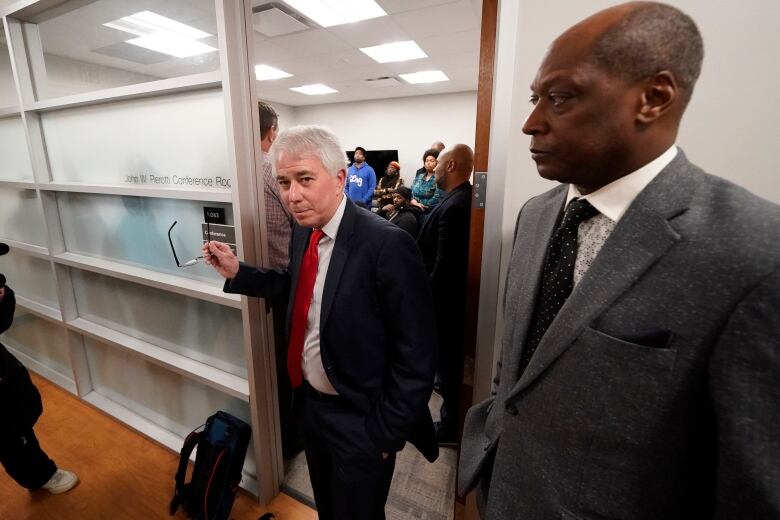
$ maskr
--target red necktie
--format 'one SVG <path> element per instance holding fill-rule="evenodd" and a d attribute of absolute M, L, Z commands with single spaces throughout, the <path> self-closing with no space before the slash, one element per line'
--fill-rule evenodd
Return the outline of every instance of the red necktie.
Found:
<path fill-rule="evenodd" d="M 303 257 L 298 275 L 298 280 L 294 298 L 287 361 L 287 366 L 291 384 L 294 389 L 302 384 L 302 357 L 307 324 L 308 313 L 312 299 L 318 266 L 318 243 L 324 235 L 323 231 L 315 229 L 311 234 L 308 247 Z"/>

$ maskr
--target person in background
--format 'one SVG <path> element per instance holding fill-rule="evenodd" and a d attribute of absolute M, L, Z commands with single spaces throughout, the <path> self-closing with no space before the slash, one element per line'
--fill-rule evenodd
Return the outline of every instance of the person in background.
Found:
<path fill-rule="evenodd" d="M 373 196 L 376 185 L 376 176 L 374 170 L 369 164 L 365 162 L 366 152 L 364 148 L 357 146 L 354 151 L 354 160 L 347 172 L 347 181 L 344 189 L 346 194 L 353 202 L 366 209 L 371 209 L 371 200 Z"/>
<path fill-rule="evenodd" d="M 458 475 L 459 494 L 477 486 L 477 505 L 489 520 L 566 518 L 654 520 L 779 519 L 780 511 L 780 207 L 692 164 L 676 143 L 680 124 L 700 73 L 705 50 L 695 21 L 675 7 L 655 2 L 633 2 L 607 8 L 572 26 L 551 43 L 531 84 L 531 112 L 522 128 L 540 176 L 561 184 L 525 203 L 517 219 L 504 296 L 504 338 L 494 395 L 472 408 L 466 417 Z"/>
<path fill-rule="evenodd" d="M 403 186 L 403 179 L 400 175 L 401 165 L 396 161 L 392 161 L 388 164 L 385 175 L 380 180 L 377 187 L 374 192 L 374 198 L 377 202 L 376 206 L 378 211 L 388 205 L 392 205 L 394 192 L 398 187 Z"/>
<path fill-rule="evenodd" d="M 445 148 L 445 144 L 440 141 L 434 141 L 429 148 L 435 150 L 440 153 Z M 415 172 L 415 177 L 426 172 L 425 164 Z M 423 162 L 425 161 L 425 157 L 423 157 Z"/>
<path fill-rule="evenodd" d="M 418 248 L 407 233 L 377 215 L 357 208 L 344 194 L 346 158 L 338 139 L 326 127 L 298 126 L 281 131 L 270 151 L 283 199 L 295 219 L 288 268 L 280 270 L 260 268 L 240 263 L 228 245 L 213 241 L 203 245 L 204 260 L 226 279 L 223 291 L 273 300 L 282 294 L 289 295 L 287 368 L 293 388 L 306 457 L 319 518 L 323 520 L 382 520 L 394 469 L 396 453 L 411 441 L 430 462 L 439 456 L 428 402 L 432 392 L 437 344 L 432 297 Z"/>
<path fill-rule="evenodd" d="M 411 236 L 416 238 L 419 228 L 417 217 L 418 212 L 410 207 L 409 202 L 411 199 L 411 190 L 407 187 L 401 186 L 396 189 L 392 195 L 392 203 L 384 206 L 380 210 L 380 215 L 385 217 L 391 222 L 408 232 Z"/>
<path fill-rule="evenodd" d="M 460 393 L 463 374 L 464 352 L 464 324 L 466 316 L 467 279 L 472 187 L 469 181 L 473 168 L 474 156 L 472 149 L 464 144 L 457 144 L 440 152 L 434 173 L 437 185 L 442 192 L 441 202 L 431 210 L 420 230 L 417 240 L 431 285 L 436 313 L 436 321 L 440 339 L 437 372 L 437 378 L 443 401 L 440 411 L 441 421 L 436 424 L 439 445 L 452 445 L 457 442 Z"/>
<path fill-rule="evenodd" d="M 71 471 L 58 469 L 56 465 L 41 448 L 34 432 L 33 428 L 43 410 L 40 394 L 32 382 L 27 370 L 0 342 L 0 462 L 10 477 L 21 486 L 31 490 L 43 489 L 53 494 L 61 494 L 71 489 L 78 484 L 78 477 Z M 5 284 L 5 277 L 0 274 L 0 333 L 4 332 L 12 325 L 15 309 L 15 292 Z M 0 255 L 9 250 L 6 244 L 0 244 Z"/>
<path fill-rule="evenodd" d="M 426 213 L 436 206 L 441 198 L 441 191 L 438 187 L 434 173 L 439 153 L 436 149 L 427 149 L 423 155 L 424 167 L 424 172 L 417 175 L 412 184 L 411 189 L 413 198 L 411 204 L 417 208 L 423 213 Z"/>
<path fill-rule="evenodd" d="M 292 216 L 282 202 L 277 181 L 273 176 L 269 151 L 279 132 L 277 112 L 268 104 L 260 101 L 258 107 L 261 140 L 263 184 L 265 205 L 265 211 L 269 250 L 269 265 L 273 268 L 281 268 L 287 265 L 288 261 L 289 240 L 293 223 Z"/>

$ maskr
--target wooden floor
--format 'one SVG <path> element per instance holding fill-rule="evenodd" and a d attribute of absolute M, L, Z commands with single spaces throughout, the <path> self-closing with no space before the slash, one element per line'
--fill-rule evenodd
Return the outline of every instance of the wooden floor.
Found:
<path fill-rule="evenodd" d="M 173 479 L 178 461 L 178 456 L 49 382 L 33 374 L 33 379 L 43 398 L 44 412 L 34 428 L 42 447 L 60 468 L 73 470 L 81 478 L 78 486 L 65 494 L 52 495 L 45 491 L 27 492 L 0 470 L 0 520 L 76 520 L 109 519 L 116 520 L 185 519 L 186 515 L 180 511 L 174 517 L 168 516 L 168 506 L 173 490 Z M 255 520 L 265 512 L 272 511 L 278 520 L 312 520 L 318 518 L 315 511 L 281 493 L 266 508 L 261 506 L 250 495 L 239 493 L 231 517 L 235 520 Z"/>

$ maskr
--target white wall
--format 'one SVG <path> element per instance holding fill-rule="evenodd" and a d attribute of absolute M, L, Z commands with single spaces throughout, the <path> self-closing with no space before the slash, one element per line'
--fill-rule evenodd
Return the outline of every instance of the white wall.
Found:
<path fill-rule="evenodd" d="M 415 171 L 422 165 L 422 153 L 437 139 L 447 144 L 464 143 L 473 147 L 475 131 L 476 111 L 476 92 L 458 93 L 321 105 L 294 107 L 270 102 L 280 115 L 280 129 L 296 124 L 315 124 L 329 126 L 340 139 L 346 151 L 358 146 L 368 149 L 397 149 L 405 183 L 410 186 Z"/>
<path fill-rule="evenodd" d="M 279 103 L 263 100 L 271 106 L 272 106 L 277 113 L 279 129 L 282 130 L 297 124 L 296 119 L 295 107 Z"/>

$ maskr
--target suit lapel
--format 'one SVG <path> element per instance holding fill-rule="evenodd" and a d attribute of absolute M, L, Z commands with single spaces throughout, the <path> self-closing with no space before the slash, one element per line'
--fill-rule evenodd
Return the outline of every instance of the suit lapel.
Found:
<path fill-rule="evenodd" d="M 516 384 L 510 393 L 508 399 L 516 396 L 526 388 L 572 345 L 583 329 L 602 313 L 622 294 L 628 291 L 646 271 L 667 253 L 682 238 L 671 226 L 669 221 L 686 210 L 695 182 L 687 171 L 690 165 L 680 150 L 678 156 L 639 194 L 615 228 L 587 273 L 575 288 L 544 336 L 522 377 L 518 381 L 519 355 L 513 357 Z M 534 263 L 535 289 L 538 288 L 540 268 Z M 536 289 L 531 299 L 522 301 L 531 310 L 535 304 Z M 525 336 L 513 337 L 514 346 L 523 344 Z M 550 233 L 544 233 L 545 238 L 549 240 Z M 533 247 L 540 247 L 536 242 Z"/>
<path fill-rule="evenodd" d="M 328 318 L 339 282 L 341 276 L 349 254 L 352 238 L 357 217 L 357 209 L 351 201 L 347 200 L 344 213 L 338 230 L 325 281 L 321 311 L 320 330 L 323 330 Z"/>
<path fill-rule="evenodd" d="M 510 266 L 513 271 L 521 274 L 522 280 L 516 289 L 508 286 L 507 290 L 512 292 L 508 294 L 505 304 L 505 312 L 512 313 L 518 310 L 526 313 L 506 322 L 512 327 L 509 337 L 511 342 L 507 348 L 511 348 L 512 355 L 510 359 L 510 365 L 513 371 L 512 382 L 517 380 L 522 349 L 513 347 L 523 345 L 529 327 L 533 318 L 533 313 L 541 280 L 541 276 L 549 242 L 559 215 L 565 201 L 566 189 L 559 189 L 560 193 L 555 195 L 545 202 L 535 215 L 531 216 L 524 228 L 531 230 L 532 239 L 523 250 L 513 250 L 513 256 L 517 255 L 521 261 Z M 516 249 L 525 245 L 519 243 L 515 245 Z"/>

